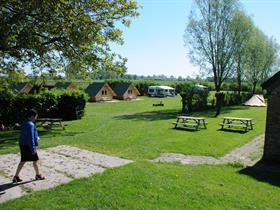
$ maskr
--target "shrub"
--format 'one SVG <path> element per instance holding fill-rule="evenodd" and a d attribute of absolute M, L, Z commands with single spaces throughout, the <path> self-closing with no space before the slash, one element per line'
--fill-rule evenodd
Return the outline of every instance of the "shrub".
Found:
<path fill-rule="evenodd" d="M 58 115 L 59 117 L 64 119 L 65 120 L 71 120 L 80 119 L 84 114 L 84 109 L 86 104 L 87 98 L 86 94 L 84 92 L 78 91 L 65 91 L 59 96 L 58 101 L 58 108 L 59 112 Z"/>
<path fill-rule="evenodd" d="M 182 85 L 178 86 L 177 85 L 177 89 L 179 86 L 181 90 L 180 94 L 182 98 L 182 112 L 188 112 L 206 110 L 207 108 L 207 99 L 209 94 L 209 90 L 207 89 L 196 87 L 195 85 L 185 84 L 185 86 Z M 185 107 L 186 105 L 187 107 L 187 108 Z"/>
<path fill-rule="evenodd" d="M 15 95 L 10 93 L 0 94 L 0 124 L 4 124 L 6 126 L 10 126 L 16 123 L 22 123 L 26 117 L 26 113 L 32 108 L 38 109 L 39 117 L 61 118 L 64 120 L 72 120 L 79 119 L 83 116 L 87 98 L 86 94 L 84 92 L 76 90 L 75 91 L 65 90 L 53 90 L 49 91 L 40 92 L 40 94 L 21 94 Z"/>
<path fill-rule="evenodd" d="M 252 96 L 252 94 L 247 92 L 241 92 L 240 96 L 239 94 L 238 96 L 237 92 L 226 92 L 225 95 L 223 103 L 224 106 L 228 106 L 241 105 Z"/>

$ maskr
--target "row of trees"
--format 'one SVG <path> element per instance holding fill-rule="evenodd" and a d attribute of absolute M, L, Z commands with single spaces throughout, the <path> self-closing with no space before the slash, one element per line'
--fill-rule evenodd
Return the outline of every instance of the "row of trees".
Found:
<path fill-rule="evenodd" d="M 216 95 L 216 101 L 217 115 L 219 114 L 224 94 L 220 93 L 222 84 L 229 78 L 235 78 L 239 88 L 238 89 L 239 95 L 241 90 L 241 81 L 246 80 L 252 83 L 254 93 L 257 84 L 265 80 L 273 71 L 278 59 L 278 46 L 273 38 L 268 38 L 261 30 L 256 27 L 251 19 L 241 8 L 238 0 L 195 0 L 196 7 L 191 12 L 185 35 L 185 43 L 188 48 L 189 55 L 192 62 L 200 66 L 203 71 L 207 74 L 212 73 L 215 85 Z"/>

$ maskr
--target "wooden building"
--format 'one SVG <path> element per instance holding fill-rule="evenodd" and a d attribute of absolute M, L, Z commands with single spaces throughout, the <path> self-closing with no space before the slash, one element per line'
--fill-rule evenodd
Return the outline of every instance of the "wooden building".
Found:
<path fill-rule="evenodd" d="M 115 83 L 111 86 L 113 86 L 113 89 L 116 94 L 116 96 L 114 98 L 122 100 L 129 100 L 136 99 L 139 94 L 140 96 L 140 94 L 137 88 L 131 83 Z"/>
<path fill-rule="evenodd" d="M 266 89 L 268 97 L 267 108 L 266 126 L 264 150 L 263 159 L 267 161 L 277 162 L 280 163 L 280 71 L 277 73 L 268 80 L 262 84 L 263 89 Z"/>
<path fill-rule="evenodd" d="M 66 83 L 61 82 L 57 82 L 54 87 L 57 88 L 62 89 L 77 90 L 78 88 L 78 86 L 73 83 L 69 82 L 64 82 Z"/>
<path fill-rule="evenodd" d="M 86 92 L 87 92 L 90 98 L 90 101 L 95 102 L 108 101 L 112 100 L 114 96 L 116 96 L 115 92 L 112 89 L 107 83 L 96 82 L 91 84 L 86 88 Z"/>
<path fill-rule="evenodd" d="M 20 83 L 15 83 L 12 88 L 13 88 L 13 90 L 19 93 L 30 93 L 31 89 L 32 91 L 33 85 L 31 83 L 25 82 L 18 82 Z"/>

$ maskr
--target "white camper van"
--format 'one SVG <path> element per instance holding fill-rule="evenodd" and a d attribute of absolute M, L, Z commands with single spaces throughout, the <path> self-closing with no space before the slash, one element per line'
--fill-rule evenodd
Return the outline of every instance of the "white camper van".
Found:
<path fill-rule="evenodd" d="M 148 95 L 152 97 L 160 97 L 175 96 L 175 89 L 171 87 L 167 86 L 149 86 L 148 89 Z"/>

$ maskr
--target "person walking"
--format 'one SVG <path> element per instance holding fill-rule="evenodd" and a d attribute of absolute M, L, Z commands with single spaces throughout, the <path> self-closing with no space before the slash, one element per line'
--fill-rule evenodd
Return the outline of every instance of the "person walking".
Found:
<path fill-rule="evenodd" d="M 22 123 L 21 128 L 19 144 L 20 149 L 21 157 L 20 163 L 19 163 L 15 174 L 13 178 L 13 183 L 17 183 L 22 181 L 22 179 L 20 179 L 19 174 L 24 165 L 27 161 L 32 161 L 35 172 L 35 179 L 38 180 L 44 180 L 45 178 L 40 174 L 39 169 L 39 159 L 36 148 L 38 145 L 38 141 L 39 139 L 36 127 L 34 123 L 37 119 L 38 113 L 35 109 L 31 109 L 28 113 L 27 119 Z"/>

